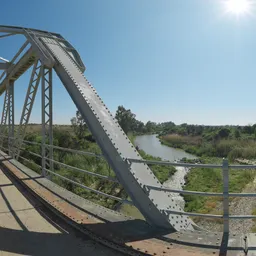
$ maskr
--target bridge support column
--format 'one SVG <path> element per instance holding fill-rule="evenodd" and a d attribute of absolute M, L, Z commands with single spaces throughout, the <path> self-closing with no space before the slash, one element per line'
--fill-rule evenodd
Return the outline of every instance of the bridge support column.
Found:
<path fill-rule="evenodd" d="M 14 81 L 10 80 L 7 88 L 8 92 L 8 145 L 9 155 L 13 157 L 14 157 L 13 154 L 14 134 Z"/>
<path fill-rule="evenodd" d="M 46 172 L 48 168 L 52 171 L 53 171 L 53 162 L 51 161 L 53 158 L 53 148 L 51 147 L 53 144 L 53 140 L 52 119 L 52 69 L 50 68 L 46 68 L 45 66 L 41 69 L 42 93 L 42 149 L 42 175 L 46 177 Z"/>

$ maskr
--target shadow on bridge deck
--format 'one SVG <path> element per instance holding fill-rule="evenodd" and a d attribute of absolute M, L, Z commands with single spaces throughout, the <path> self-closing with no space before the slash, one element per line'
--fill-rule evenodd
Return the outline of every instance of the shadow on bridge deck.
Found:
<path fill-rule="evenodd" d="M 79 237 L 76 233 L 66 226 L 60 226 L 61 223 L 57 223 L 51 219 L 42 212 L 42 204 L 38 203 L 31 203 L 31 200 L 27 200 L 26 192 L 25 189 L 19 188 L 22 191 L 19 191 L 12 181 L 0 169 L 0 255 L 62 255 L 121 255 L 121 253 L 115 252 L 96 243 L 89 238 Z"/>

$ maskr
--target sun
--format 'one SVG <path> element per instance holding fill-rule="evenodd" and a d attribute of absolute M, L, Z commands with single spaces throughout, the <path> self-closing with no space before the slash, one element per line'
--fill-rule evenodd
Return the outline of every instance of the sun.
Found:
<path fill-rule="evenodd" d="M 251 8 L 251 1 L 249 0 L 226 0 L 225 3 L 226 11 L 229 13 L 234 14 L 238 16 L 248 14 L 250 12 Z"/>

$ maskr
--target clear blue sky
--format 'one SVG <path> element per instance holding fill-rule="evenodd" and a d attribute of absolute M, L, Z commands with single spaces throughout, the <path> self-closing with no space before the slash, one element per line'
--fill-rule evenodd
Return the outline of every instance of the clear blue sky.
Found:
<path fill-rule="evenodd" d="M 133 111 L 141 121 L 151 120 L 157 122 L 164 121 L 173 121 L 177 123 L 212 124 L 243 124 L 256 123 L 256 11 L 250 16 L 245 16 L 238 19 L 234 16 L 225 14 L 222 0 L 81 0 L 65 1 L 61 0 L 25 1 L 2 1 L 1 6 L 0 24 L 13 25 L 42 29 L 60 33 L 77 48 L 87 68 L 85 75 L 94 86 L 109 108 L 114 113 L 118 105 L 123 105 Z M 75 115 L 75 107 L 57 77 L 54 81 L 54 123 L 70 123 L 70 118 Z M 16 82 L 16 122 L 18 122 L 28 82 L 28 74 Z M 22 41 L 19 37 L 0 41 L 0 56 L 10 59 L 15 49 Z M 37 98 L 37 103 L 32 116 L 31 122 L 40 122 L 40 98 Z M 3 95 L 0 101 L 2 106 Z"/>

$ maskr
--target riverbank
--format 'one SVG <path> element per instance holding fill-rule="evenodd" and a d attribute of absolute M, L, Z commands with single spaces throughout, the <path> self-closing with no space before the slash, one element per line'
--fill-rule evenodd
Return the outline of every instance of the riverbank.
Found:
<path fill-rule="evenodd" d="M 193 154 L 199 157 L 204 156 L 202 155 L 211 156 L 209 157 L 215 156 L 211 151 L 209 145 L 204 145 L 202 148 L 202 138 L 199 136 L 194 136 L 196 137 L 190 136 L 184 136 L 176 134 L 169 134 L 162 136 L 158 136 L 160 142 L 164 145 L 169 147 L 181 149 L 188 153 Z"/>
<path fill-rule="evenodd" d="M 183 150 L 188 153 L 193 154 L 199 157 L 223 157 L 227 158 L 232 161 L 239 158 L 252 160 L 256 158 L 256 142 L 255 138 L 242 137 L 238 139 L 233 136 L 225 137 L 224 138 L 218 137 L 214 138 L 207 136 L 192 136 L 188 135 L 168 134 L 169 135 L 159 136 L 159 139 L 163 145 L 168 146 L 174 148 L 178 148 Z"/>

